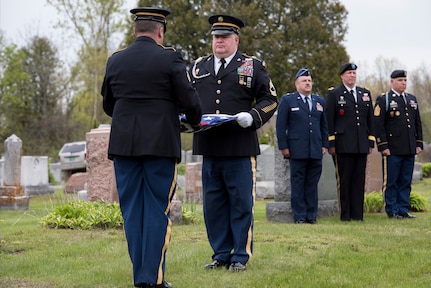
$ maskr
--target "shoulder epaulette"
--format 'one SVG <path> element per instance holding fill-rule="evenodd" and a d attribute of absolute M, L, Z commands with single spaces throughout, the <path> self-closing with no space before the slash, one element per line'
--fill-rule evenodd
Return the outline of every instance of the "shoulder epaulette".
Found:
<path fill-rule="evenodd" d="M 253 55 L 251 56 L 245 53 L 243 53 L 241 54 L 247 58 L 251 58 L 260 62 L 264 62 L 264 61 L 257 57 Z"/>
<path fill-rule="evenodd" d="M 111 56 L 115 54 L 124 50 L 125 49 L 127 48 L 121 48 L 119 49 L 115 50 L 117 51 L 111 52 L 113 53 L 109 56 Z"/>
<path fill-rule="evenodd" d="M 160 44 L 157 44 L 166 50 L 170 50 L 175 51 L 177 50 L 173 47 L 167 47 Z"/>
<path fill-rule="evenodd" d="M 205 60 L 206 62 L 212 54 L 207 54 L 209 55 L 202 56 L 198 58 L 195 60 L 194 61 L 194 65 L 196 65 L 201 62 Z"/>
<path fill-rule="evenodd" d="M 333 85 L 332 87 L 329 87 L 328 90 L 329 91 L 335 90 L 334 89 Z"/>

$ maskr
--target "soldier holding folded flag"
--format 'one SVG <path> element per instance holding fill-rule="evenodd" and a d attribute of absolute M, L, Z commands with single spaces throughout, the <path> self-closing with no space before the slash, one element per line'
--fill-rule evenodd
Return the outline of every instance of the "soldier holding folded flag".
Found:
<path fill-rule="evenodd" d="M 192 81 L 200 96 L 203 114 L 222 114 L 235 115 L 237 119 L 194 134 L 193 145 L 193 154 L 203 155 L 202 179 L 203 189 L 203 209 L 208 238 L 213 250 L 212 263 L 205 265 L 205 269 L 228 267 L 230 271 L 243 271 L 252 256 L 253 240 L 253 210 L 255 194 L 256 168 L 256 157 L 260 152 L 256 130 L 269 120 L 277 109 L 277 94 L 263 62 L 251 56 L 246 55 L 238 51 L 240 29 L 246 24 L 240 19 L 230 15 L 212 15 L 209 19 L 211 27 L 213 54 L 197 59 L 192 66 Z"/>

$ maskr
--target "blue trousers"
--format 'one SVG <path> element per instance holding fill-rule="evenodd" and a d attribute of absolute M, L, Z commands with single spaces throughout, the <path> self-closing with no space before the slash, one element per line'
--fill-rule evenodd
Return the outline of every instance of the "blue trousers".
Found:
<path fill-rule="evenodd" d="M 205 156 L 203 159 L 202 174 L 203 192 L 203 208 L 208 240 L 214 252 L 212 259 L 216 259 L 226 263 L 239 262 L 245 265 L 252 256 L 253 242 L 253 210 L 255 198 L 256 164 L 256 157 L 209 157 Z"/>
<path fill-rule="evenodd" d="M 385 210 L 388 215 L 398 214 L 399 215 L 403 215 L 409 212 L 411 187 L 414 165 L 415 155 L 391 155 L 382 157 L 383 179 L 383 191 L 385 202 Z"/>
<path fill-rule="evenodd" d="M 291 183 L 291 205 L 294 221 L 317 220 L 318 202 L 318 184 L 322 170 L 322 159 L 295 159 L 289 158 L 290 163 Z"/>
<path fill-rule="evenodd" d="M 176 183 L 177 167 L 176 160 L 172 158 L 147 156 L 138 158 L 126 157 L 114 157 L 114 165 L 121 212 L 124 219 L 124 227 L 129 253 L 133 267 L 133 277 L 135 286 L 145 284 L 161 284 L 164 279 L 165 263 L 165 254 L 170 240 L 172 223 L 169 217 L 169 211 Z"/>

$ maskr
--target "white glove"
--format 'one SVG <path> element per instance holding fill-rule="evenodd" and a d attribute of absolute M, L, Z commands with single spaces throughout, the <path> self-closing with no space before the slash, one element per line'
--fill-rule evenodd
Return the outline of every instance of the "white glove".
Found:
<path fill-rule="evenodd" d="M 253 118 L 251 114 L 247 112 L 241 112 L 237 114 L 236 113 L 237 118 L 236 120 L 241 127 L 246 128 L 251 126 L 253 122 Z"/>

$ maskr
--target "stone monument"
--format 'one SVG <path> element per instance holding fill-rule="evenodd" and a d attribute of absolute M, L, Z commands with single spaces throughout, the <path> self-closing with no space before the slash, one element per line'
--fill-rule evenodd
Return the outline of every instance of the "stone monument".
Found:
<path fill-rule="evenodd" d="M 86 134 L 87 150 L 87 200 L 92 201 L 96 201 L 101 200 L 111 202 L 118 202 L 118 196 L 117 192 L 113 162 L 107 158 L 107 154 L 109 142 L 110 130 L 110 126 L 103 125 L 98 128 L 92 130 Z"/>
<path fill-rule="evenodd" d="M 5 152 L 3 184 L 0 188 L 0 209 L 21 210 L 26 210 L 29 206 L 29 197 L 25 195 L 24 189 L 21 185 L 21 165 L 22 145 L 22 141 L 17 136 L 13 134 L 5 140 L 4 148 Z"/>
<path fill-rule="evenodd" d="M 54 188 L 50 187 L 49 183 L 48 170 L 48 156 L 21 156 L 21 184 L 24 188 L 26 196 L 33 196 L 47 194 L 54 194 Z"/>

